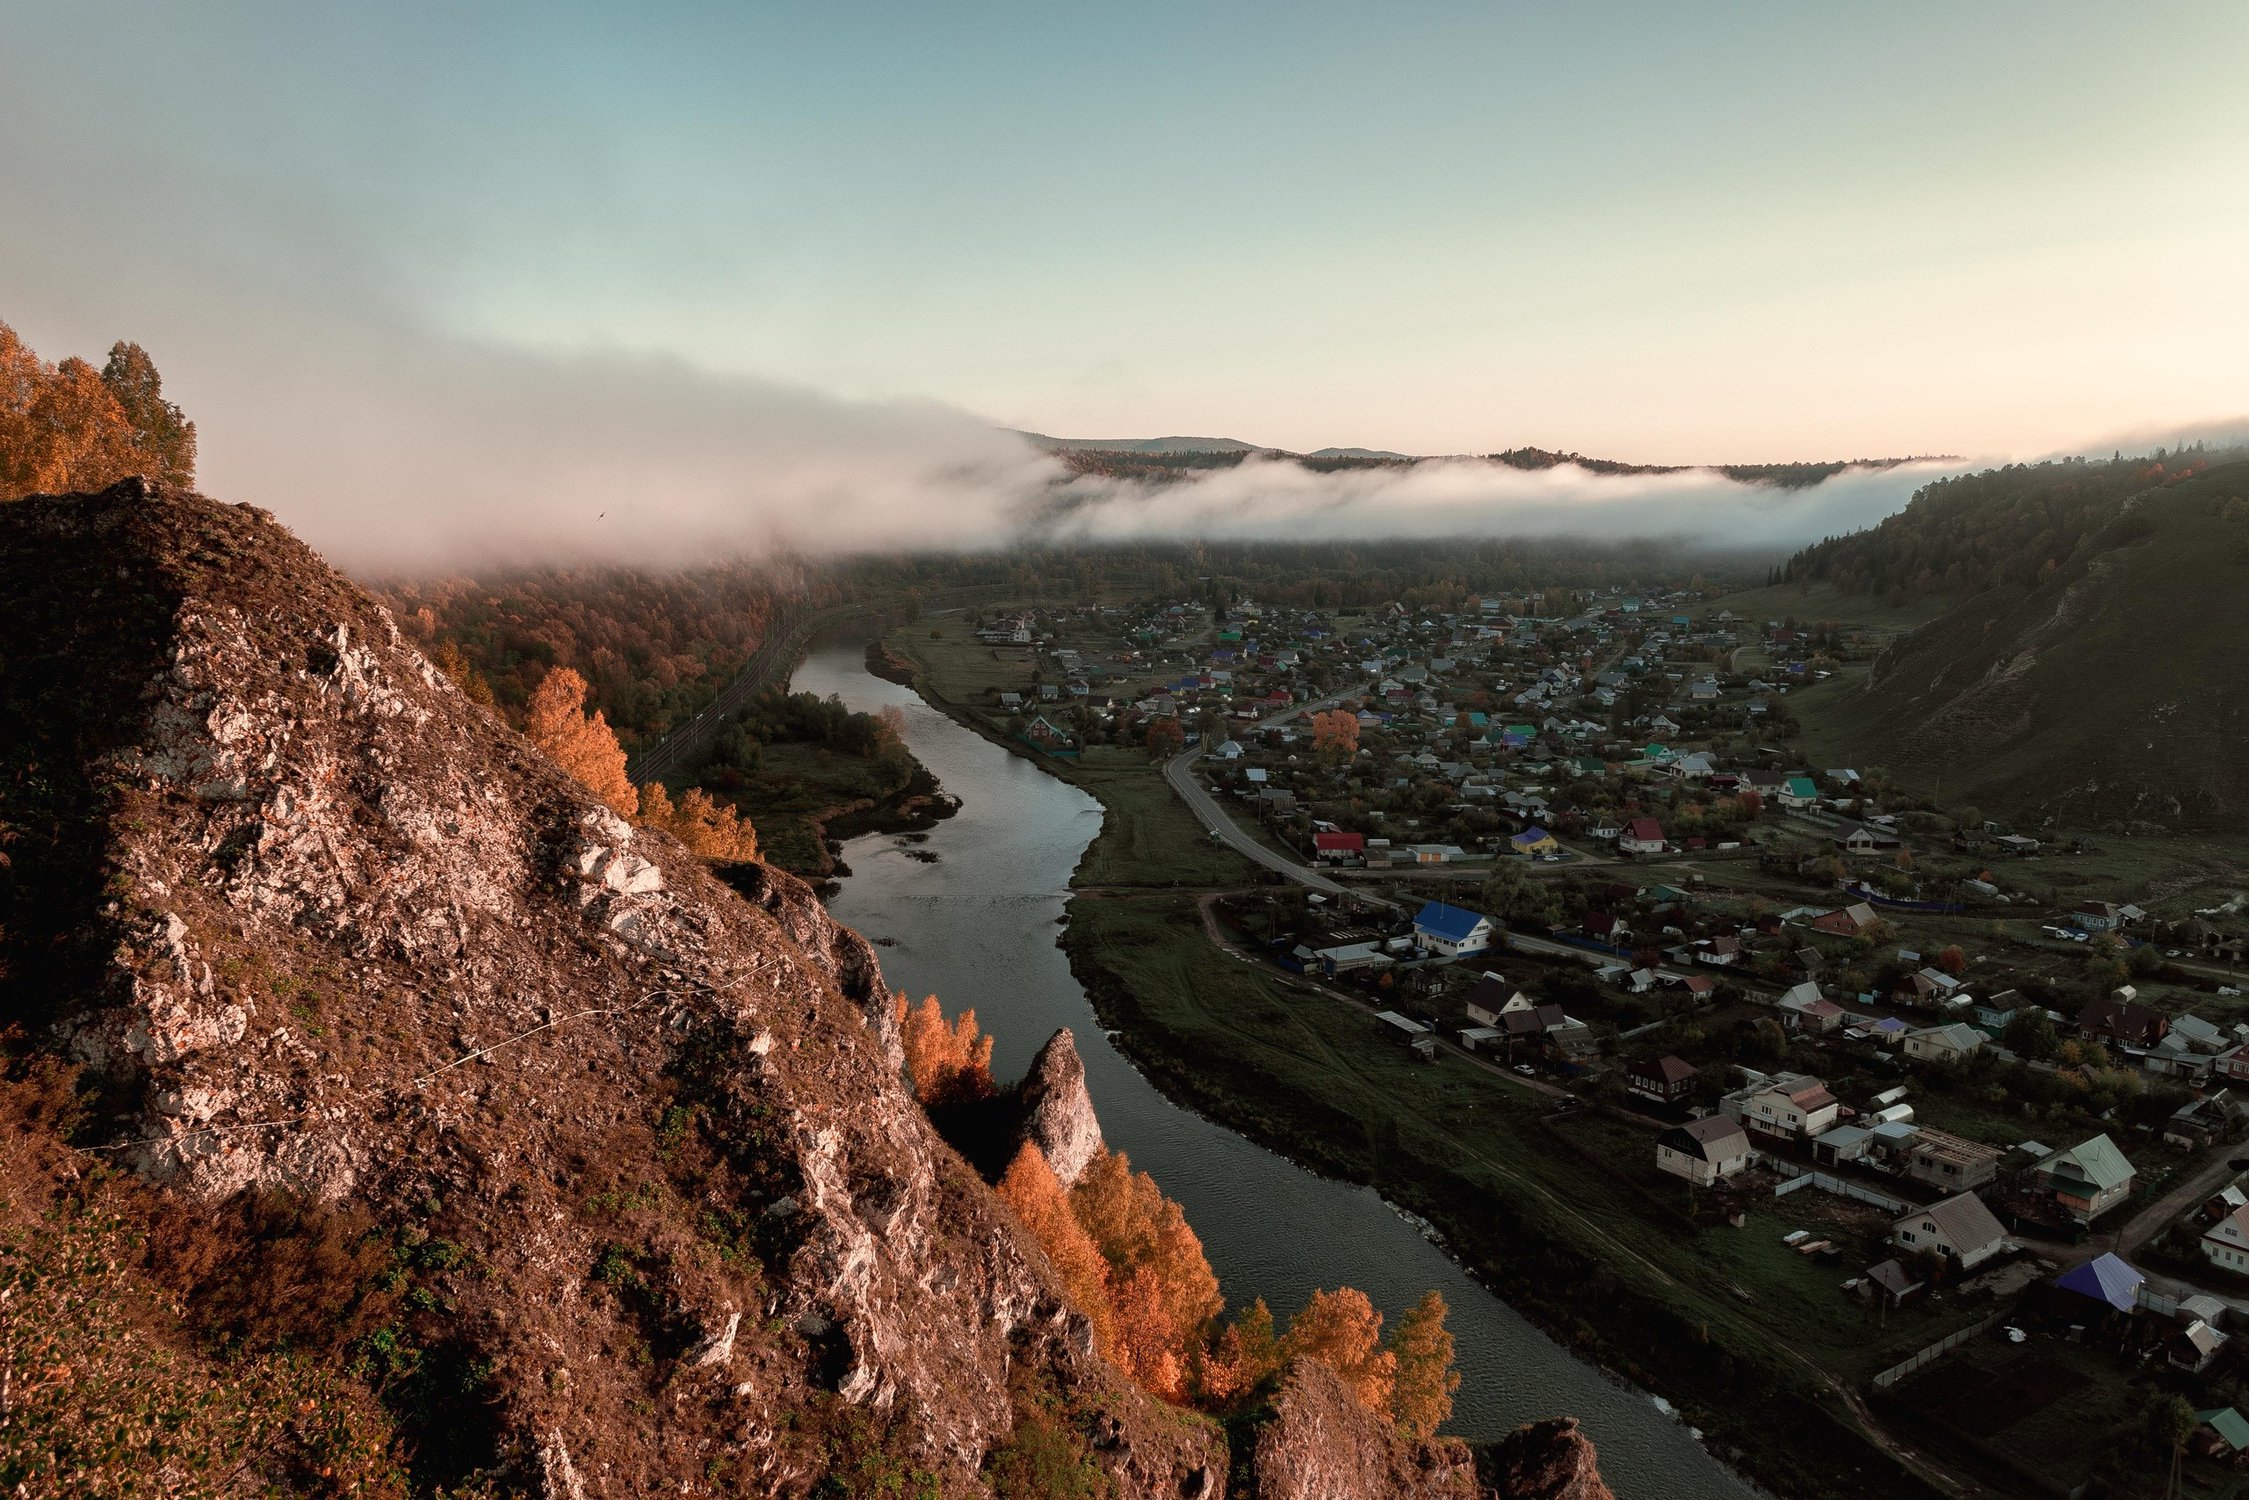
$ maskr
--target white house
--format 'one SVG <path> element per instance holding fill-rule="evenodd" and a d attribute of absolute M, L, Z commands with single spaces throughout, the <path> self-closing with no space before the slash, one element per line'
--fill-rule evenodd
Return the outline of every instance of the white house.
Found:
<path fill-rule="evenodd" d="M 1478 913 L 1432 900 L 1425 904 L 1414 920 L 1415 934 L 1421 946 L 1440 956 L 1457 957 L 1484 951 L 1490 947 L 1494 933 L 1490 919 Z"/>
<path fill-rule="evenodd" d="M 1889 1243 L 1913 1251 L 1934 1251 L 1957 1260 L 1963 1269 L 1971 1268 L 2002 1250 L 2005 1240 L 2003 1226 L 1973 1191 L 1962 1193 L 1906 1215 L 1894 1221 Z"/>
<path fill-rule="evenodd" d="M 2249 1274 L 2249 1206 L 2234 1209 L 2205 1232 L 2200 1241 L 2201 1252 L 2212 1265 L 2239 1274 Z"/>
<path fill-rule="evenodd" d="M 1749 1136 L 1738 1121 L 1722 1116 L 1710 1116 L 1667 1129 L 1658 1136 L 1656 1153 L 1658 1169 L 1704 1187 L 1742 1171 L 1752 1160 Z"/>

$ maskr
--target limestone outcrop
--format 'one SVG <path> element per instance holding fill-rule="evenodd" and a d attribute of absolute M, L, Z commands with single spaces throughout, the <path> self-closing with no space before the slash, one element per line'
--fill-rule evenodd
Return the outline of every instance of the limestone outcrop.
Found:
<path fill-rule="evenodd" d="M 1038 1051 L 1021 1085 L 1020 1096 L 1024 1117 L 1020 1136 L 1040 1148 L 1052 1170 L 1065 1186 L 1075 1185 L 1089 1163 L 1104 1149 L 1104 1138 L 1086 1083 L 1084 1067 L 1071 1030 L 1062 1028 Z"/>
<path fill-rule="evenodd" d="M 131 480 L 97 496 L 35 497 L 0 510 L 0 1093 L 47 1078 L 7 1151 L 14 1189 L 0 1193 L 0 1263 L 42 1231 L 32 1203 L 85 1197 L 92 1159 L 133 1168 L 125 1208 L 217 1242 L 143 1297 L 149 1311 L 114 1347 L 164 1347 L 182 1369 L 203 1356 L 193 1288 L 225 1281 L 238 1252 L 287 1275 L 287 1298 L 236 1286 L 232 1294 L 357 1388 L 333 1399 L 396 1433 L 352 1451 L 411 1455 L 415 1487 L 479 1483 L 567 1500 L 654 1494 L 810 1495 L 864 1480 L 879 1492 L 979 1496 L 1006 1466 L 1068 1461 L 1101 1470 L 1119 1500 L 1219 1500 L 1231 1479 L 1228 1440 L 1214 1422 L 1153 1402 L 1095 1353 L 1041 1252 L 912 1099 L 876 953 L 791 876 L 760 868 L 729 889 L 674 841 L 623 821 L 445 679 L 372 600 L 261 512 Z M 1406 1445 L 1317 1368 L 1297 1370 L 1254 1450 L 1257 1492 L 1279 1498 L 1472 1495 L 1473 1472 L 1459 1444 Z M 1043 1048 L 1024 1091 L 1028 1136 L 1071 1178 L 1102 1144 L 1073 1040 L 1065 1030 Z M 279 1438 L 239 1459 L 240 1484 L 280 1493 L 326 1491 Z M 1548 1466 L 1570 1500 L 1601 1500 L 1589 1449 Z M 298 1448 L 318 1397 L 275 1405 Z"/>

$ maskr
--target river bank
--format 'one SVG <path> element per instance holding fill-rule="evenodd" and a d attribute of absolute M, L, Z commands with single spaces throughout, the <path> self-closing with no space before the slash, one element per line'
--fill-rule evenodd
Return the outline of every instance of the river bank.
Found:
<path fill-rule="evenodd" d="M 1647 1244 L 1649 1225 L 1628 1206 L 1612 1203 L 1562 1154 L 1512 1090 L 1471 1078 L 1436 1080 L 1424 1069 L 1391 1067 L 1397 1053 L 1372 1025 L 1337 1002 L 1290 993 L 1278 975 L 1214 950 L 1185 892 L 1247 887 L 1269 877 L 1209 842 L 1142 753 L 1112 750 L 1061 762 L 1005 737 L 985 716 L 948 699 L 917 652 L 918 638 L 901 631 L 880 652 L 886 681 L 908 676 L 924 701 L 958 725 L 1099 800 L 1104 828 L 1074 869 L 1062 943 L 1075 978 L 1118 1047 L 1164 1095 L 1317 1173 L 1373 1189 L 1438 1227 L 1453 1258 L 1497 1296 L 1590 1363 L 1670 1401 L 1732 1462 L 1776 1491 L 1859 1500 L 1940 1493 L 1868 1438 L 1840 1383 L 1787 1346 L 1787 1328 L 1757 1327 L 1754 1310 L 1714 1297 L 1679 1242 Z M 1123 920 L 1147 906 L 1166 907 L 1170 922 Z M 1489 1143 L 1483 1161 L 1467 1160 L 1463 1139 Z"/>
<path fill-rule="evenodd" d="M 1863 1500 L 1939 1493 L 1873 1446 L 1838 1400 L 1773 1351 L 1785 1328 L 1753 1347 L 1706 1314 L 1677 1279 L 1626 1247 L 1621 1217 L 1540 1129 L 1529 1097 L 1448 1058 L 1435 1067 L 1415 1062 L 1364 1015 L 1212 948 L 1192 894 L 1076 895 L 1061 946 L 1114 1042 L 1165 1095 L 1320 1174 L 1368 1186 L 1436 1227 L 1450 1256 L 1500 1299 L 1584 1359 L 1667 1400 L 1703 1433 L 1710 1450 L 1777 1493 Z"/>
<path fill-rule="evenodd" d="M 1600 1448 L 1604 1475 L 1625 1500 L 1746 1500 L 1752 1492 L 1641 1392 L 1615 1380 L 1546 1336 L 1476 1282 L 1404 1216 L 1368 1188 L 1305 1170 L 1256 1142 L 1176 1103 L 1112 1043 L 1056 939 L 1073 910 L 1090 904 L 1071 878 L 1167 896 L 1144 849 L 1126 837 L 1195 828 L 1175 798 L 1148 798 L 1122 819 L 1074 782 L 1049 773 L 1040 757 L 1015 753 L 910 690 L 871 677 L 857 650 L 813 656 L 801 684 L 863 708 L 900 707 L 915 751 L 964 803 L 961 814 L 922 844 L 883 836 L 851 840 L 845 853 L 854 872 L 830 903 L 837 916 L 878 942 L 890 984 L 976 1010 L 986 1033 L 996 1038 L 995 1073 L 1014 1077 L 1057 1025 L 1074 1030 L 1105 1135 L 1185 1206 L 1232 1306 L 1260 1296 L 1284 1316 L 1317 1288 L 1356 1285 L 1392 1318 L 1433 1287 L 1448 1299 L 1464 1382 L 1450 1430 L 1472 1440 L 1495 1440 L 1526 1421 L 1574 1412 Z M 1150 774 L 1146 762 L 1116 749 L 1117 764 L 1068 767 L 1076 776 L 1128 785 Z"/>

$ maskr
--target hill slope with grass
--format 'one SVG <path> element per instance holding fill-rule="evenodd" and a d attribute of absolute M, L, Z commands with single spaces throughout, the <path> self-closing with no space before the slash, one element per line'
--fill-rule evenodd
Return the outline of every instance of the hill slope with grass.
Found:
<path fill-rule="evenodd" d="M 1999 471 L 2012 481 L 1933 487 L 1881 528 L 1816 547 L 1793 562 L 1793 573 L 1897 598 L 1948 575 L 1983 585 L 1961 603 L 1884 650 L 1860 685 L 1820 690 L 1798 701 L 1807 746 L 1834 764 L 1879 765 L 1922 788 L 2040 823 L 2249 831 L 2249 671 L 2241 656 L 2249 635 L 2249 462 L 2232 461 L 2188 466 L 2056 465 L 2042 481 L 2037 470 Z"/>

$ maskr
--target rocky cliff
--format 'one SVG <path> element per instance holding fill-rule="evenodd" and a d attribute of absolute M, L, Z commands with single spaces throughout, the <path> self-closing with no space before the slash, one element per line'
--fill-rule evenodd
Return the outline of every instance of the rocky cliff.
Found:
<path fill-rule="evenodd" d="M 261 513 L 132 481 L 104 493 L 0 506 L 0 1011 L 12 1080 L 77 1068 L 71 1104 L 20 1114 L 19 1176 L 0 1176 L 0 1296 L 33 1214 L 85 1203 L 110 1165 L 129 1169 L 124 1209 L 218 1251 L 198 1263 L 160 1233 L 112 1270 L 147 1281 L 153 1311 L 132 1334 L 196 1356 L 213 1332 L 198 1303 L 228 1259 L 287 1268 L 294 1345 L 355 1374 L 414 1490 L 469 1481 L 564 1500 L 631 1494 L 1043 1493 L 1063 1473 L 1127 1496 L 1219 1496 L 1229 1483 L 1228 1444 L 1215 1425 L 1144 1398 L 1101 1359 L 1037 1250 L 906 1092 L 877 958 L 791 877 L 765 870 L 729 891 L 673 842 L 620 821 L 432 669 L 371 600 Z M 1033 1078 L 1035 1137 L 1064 1159 L 1099 1146 L 1066 1038 Z M 337 1482 L 277 1440 L 238 1461 L 277 1489 L 316 1491 Z M 1323 1444 L 1356 1421 L 1379 1448 L 1388 1426 L 1310 1393 L 1298 1426 Z M 1385 1457 L 1350 1495 L 1433 1492 Z M 227 1348 L 255 1354 L 261 1323 L 244 1314 Z M 1278 1475 L 1294 1437 L 1269 1440 Z"/>

